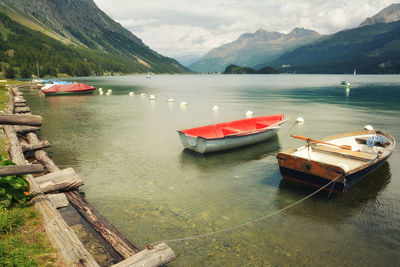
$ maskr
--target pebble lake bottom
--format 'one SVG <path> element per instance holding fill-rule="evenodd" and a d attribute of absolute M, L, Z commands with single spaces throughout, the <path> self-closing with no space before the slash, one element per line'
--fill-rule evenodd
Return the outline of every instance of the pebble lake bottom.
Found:
<path fill-rule="evenodd" d="M 73 167 L 86 183 L 82 188 L 88 200 L 128 238 L 142 249 L 148 243 L 192 236 L 230 228 L 257 219 L 290 205 L 314 191 L 282 180 L 275 154 L 280 151 L 304 145 L 304 141 L 291 138 L 290 133 L 318 139 L 341 133 L 361 130 L 368 124 L 388 132 L 399 142 L 400 138 L 400 76 L 390 75 L 154 75 L 149 78 L 139 76 L 92 77 L 73 79 L 105 90 L 112 89 L 112 95 L 73 96 L 45 97 L 37 90 L 26 90 L 24 94 L 33 113 L 43 115 L 44 121 L 40 135 L 51 143 L 50 154 L 60 168 Z M 192 240 L 167 242 L 176 253 L 178 258 L 168 266 L 299 266 L 398 266 L 400 246 L 400 149 L 398 145 L 393 154 L 385 164 L 348 192 L 328 198 L 326 194 L 319 194 L 282 213 L 235 230 Z M 202 156 L 184 151 L 177 130 L 243 118 L 248 109 L 258 116 L 282 113 L 291 120 L 270 140 L 251 146 L 224 152 Z M 340 84 L 344 79 L 352 84 L 348 91 Z M 295 124 L 296 117 L 304 117 L 304 124 Z M 155 95 L 155 100 L 148 100 L 151 94 Z M 179 106 L 184 100 L 188 106 Z M 171 97 L 176 102 L 166 102 Z M 213 111 L 215 104 L 220 108 Z M 135 96 L 127 95 L 133 91 Z"/>

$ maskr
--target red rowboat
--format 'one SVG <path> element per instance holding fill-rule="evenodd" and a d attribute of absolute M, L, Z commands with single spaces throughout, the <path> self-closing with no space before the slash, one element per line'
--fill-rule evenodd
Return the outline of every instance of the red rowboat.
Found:
<path fill-rule="evenodd" d="M 266 116 L 246 119 L 194 128 L 178 131 L 182 143 L 185 148 L 200 153 L 205 153 L 225 150 L 252 144 L 266 140 L 276 134 L 282 124 L 288 121 L 284 119 L 283 113 L 278 115 Z"/>
<path fill-rule="evenodd" d="M 91 94 L 97 88 L 81 83 L 76 83 L 72 84 L 56 84 L 47 89 L 41 91 L 47 96 L 54 95 L 64 95 L 85 94 Z"/>

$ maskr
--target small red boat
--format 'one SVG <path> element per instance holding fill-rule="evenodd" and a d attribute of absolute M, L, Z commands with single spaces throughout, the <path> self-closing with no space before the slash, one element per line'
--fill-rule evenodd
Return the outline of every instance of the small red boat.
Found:
<path fill-rule="evenodd" d="M 266 140 L 276 134 L 282 124 L 288 121 L 284 119 L 283 113 L 277 115 L 267 116 L 252 118 L 217 124 L 194 128 L 178 131 L 182 143 L 185 148 L 200 153 L 205 153 L 225 150 L 252 144 Z"/>
<path fill-rule="evenodd" d="M 41 91 L 47 96 L 60 95 L 64 95 L 91 94 L 97 88 L 81 83 L 75 83 L 73 84 L 55 84 L 49 88 Z"/>

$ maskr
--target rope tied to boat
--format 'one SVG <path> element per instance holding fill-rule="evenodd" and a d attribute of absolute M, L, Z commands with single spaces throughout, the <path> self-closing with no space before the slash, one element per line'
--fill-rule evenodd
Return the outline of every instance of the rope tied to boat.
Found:
<path fill-rule="evenodd" d="M 173 243 L 204 238 L 215 235 L 233 231 L 242 228 L 251 224 L 254 224 L 261 221 L 273 216 L 281 213 L 297 205 L 310 198 L 330 185 L 335 183 L 338 179 L 344 175 L 344 172 L 338 174 L 335 178 L 323 186 L 319 188 L 315 191 L 299 200 L 283 208 L 276 211 L 270 213 L 264 216 L 246 222 L 232 227 L 216 231 L 206 233 L 202 234 L 173 239 L 167 240 L 161 240 L 157 242 L 153 243 L 149 245 L 150 247 L 154 246 L 163 242 L 166 243 Z M 331 190 L 332 192 L 333 186 Z"/>

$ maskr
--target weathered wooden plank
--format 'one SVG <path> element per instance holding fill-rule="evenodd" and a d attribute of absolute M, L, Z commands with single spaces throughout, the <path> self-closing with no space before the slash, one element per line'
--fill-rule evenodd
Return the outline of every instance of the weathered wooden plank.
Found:
<path fill-rule="evenodd" d="M 42 213 L 44 227 L 47 235 L 52 242 L 57 248 L 66 266 L 89 266 L 98 267 L 98 264 L 90 253 L 85 248 L 72 229 L 66 224 L 61 215 L 51 204 L 47 197 L 42 194 L 34 198 L 33 202 L 34 206 Z"/>
<path fill-rule="evenodd" d="M 35 155 L 36 159 L 40 161 L 49 172 L 53 172 L 58 171 L 60 170 L 54 162 L 48 157 L 47 152 L 46 152 L 43 150 L 39 150 L 35 152 Z"/>
<path fill-rule="evenodd" d="M 11 91 L 14 97 L 15 96 L 23 96 L 23 93 L 19 91 L 18 87 L 13 87 L 12 86 Z"/>
<path fill-rule="evenodd" d="M 76 191 L 71 191 L 66 193 L 68 200 L 76 207 L 79 212 L 110 245 L 125 259 L 130 257 L 136 253 L 141 251 L 128 240 L 104 217 L 89 203 Z"/>
<path fill-rule="evenodd" d="M 69 202 L 65 194 L 63 193 L 60 193 L 56 194 L 46 194 L 46 195 L 50 202 L 56 209 L 68 206 L 69 204 Z"/>
<path fill-rule="evenodd" d="M 14 103 L 14 106 L 17 107 L 27 107 L 27 104 L 25 103 Z"/>
<path fill-rule="evenodd" d="M 111 267 L 135 267 L 144 266 L 148 267 L 155 266 L 160 266 L 168 263 L 172 261 L 176 258 L 175 254 L 171 248 L 165 243 L 161 243 L 156 245 L 150 249 L 146 249 L 125 260 L 118 263 Z"/>
<path fill-rule="evenodd" d="M 9 125 L 5 125 L 4 128 L 6 134 L 9 140 L 10 144 L 10 155 L 13 161 L 18 165 L 25 165 L 27 164 L 21 148 L 20 144 L 13 126 Z"/>
<path fill-rule="evenodd" d="M 26 100 L 21 96 L 15 96 L 9 99 L 13 100 L 14 103 L 26 103 Z"/>
<path fill-rule="evenodd" d="M 6 166 L 0 167 L 0 176 L 17 175 L 23 174 L 27 174 L 40 173 L 44 171 L 43 165 L 41 164 L 33 164 L 29 165 L 24 165 Z"/>
<path fill-rule="evenodd" d="M 55 172 L 35 178 L 35 181 L 39 186 L 42 192 L 46 193 L 50 192 L 71 190 L 84 184 L 80 176 L 75 173 L 72 168 L 69 168 L 64 171 L 59 171 Z"/>
<path fill-rule="evenodd" d="M 49 173 L 35 178 L 35 182 L 38 183 L 43 183 L 49 181 L 51 181 L 57 179 L 61 179 L 74 176 L 77 176 L 73 168 L 70 167 L 65 169 Z"/>
<path fill-rule="evenodd" d="M 22 125 L 37 126 L 41 126 L 43 121 L 42 117 L 37 115 L 16 114 L 0 114 L 0 124 L 9 125 Z"/>
<path fill-rule="evenodd" d="M 29 144 L 25 142 L 21 142 L 21 145 L 23 152 L 27 152 L 39 150 L 50 147 L 51 146 L 49 142 L 46 140 L 44 140 L 34 144 Z"/>
<path fill-rule="evenodd" d="M 23 107 L 15 107 L 14 110 L 15 113 L 25 113 L 30 112 L 30 108 L 27 106 Z"/>
<path fill-rule="evenodd" d="M 28 126 L 19 125 L 15 125 L 14 128 L 17 133 L 23 133 L 32 132 L 40 130 L 40 127 Z"/>
<path fill-rule="evenodd" d="M 44 227 L 49 238 L 57 248 L 66 267 L 67 266 L 91 266 L 98 267 L 99 265 L 84 247 L 83 245 L 71 228 L 65 223 L 60 214 L 51 204 L 46 196 L 41 193 L 39 187 L 34 180 L 32 175 L 28 174 L 27 178 L 31 187 L 31 193 L 39 194 L 32 200 L 35 208 L 41 211 L 44 221 Z M 14 127 L 9 125 L 4 126 L 7 135 L 13 145 L 10 148 L 11 159 L 19 165 L 26 165 L 26 162 L 20 146 L 18 140 Z M 10 102 L 7 108 L 8 112 L 12 112 L 13 108 L 13 102 L 11 97 Z"/>

